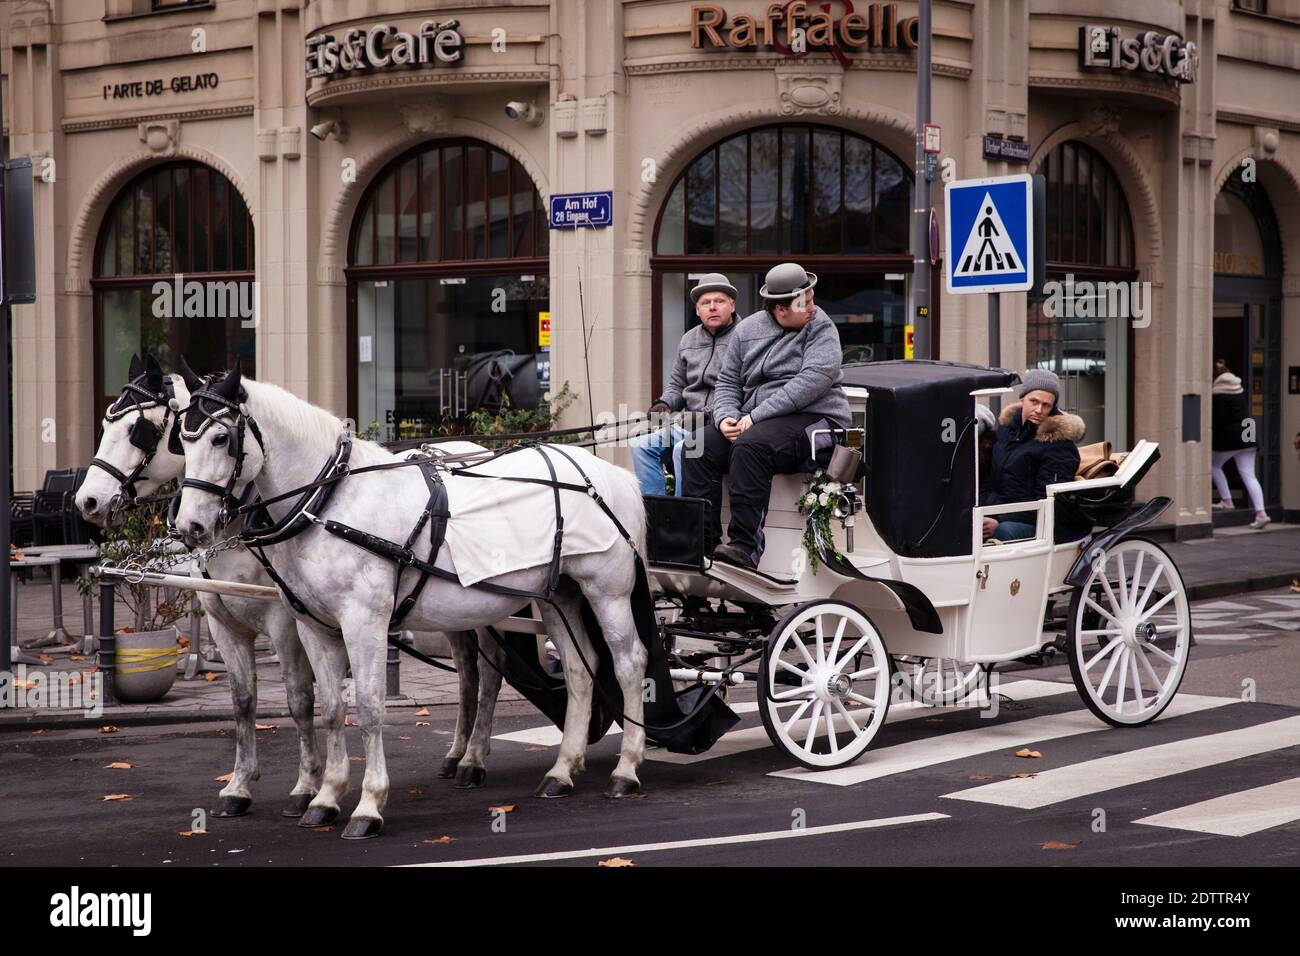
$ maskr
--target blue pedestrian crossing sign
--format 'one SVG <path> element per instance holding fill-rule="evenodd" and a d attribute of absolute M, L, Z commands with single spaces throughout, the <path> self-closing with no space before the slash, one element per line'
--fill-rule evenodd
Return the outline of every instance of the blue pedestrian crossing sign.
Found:
<path fill-rule="evenodd" d="M 1025 175 L 949 182 L 945 187 L 947 291 L 951 294 L 1027 291 L 1034 286 L 1034 229 L 1033 176 Z"/>

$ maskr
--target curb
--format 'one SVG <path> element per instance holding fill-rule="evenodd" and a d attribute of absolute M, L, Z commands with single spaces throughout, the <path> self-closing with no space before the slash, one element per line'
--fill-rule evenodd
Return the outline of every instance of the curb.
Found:
<path fill-rule="evenodd" d="M 1201 600 L 1221 597 L 1248 592 L 1269 590 L 1288 586 L 1295 580 L 1300 579 L 1300 570 L 1251 578 L 1238 578 L 1207 581 L 1187 587 L 1187 596 L 1189 601 Z"/>

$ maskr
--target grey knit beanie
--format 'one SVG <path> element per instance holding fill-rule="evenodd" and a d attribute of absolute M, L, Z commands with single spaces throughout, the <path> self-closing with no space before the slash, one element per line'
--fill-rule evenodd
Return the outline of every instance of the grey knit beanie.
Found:
<path fill-rule="evenodd" d="M 1060 397 L 1060 384 L 1058 376 L 1049 370 L 1043 369 L 1029 369 L 1021 376 L 1022 382 L 1018 395 L 1022 397 L 1032 391 L 1041 390 L 1051 393 L 1054 398 L 1054 406 L 1059 405 Z"/>

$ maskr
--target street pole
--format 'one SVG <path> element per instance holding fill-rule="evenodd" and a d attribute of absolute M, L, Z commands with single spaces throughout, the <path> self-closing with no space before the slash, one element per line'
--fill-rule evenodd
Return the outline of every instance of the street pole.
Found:
<path fill-rule="evenodd" d="M 914 259 L 913 285 L 914 313 L 914 357 L 928 360 L 931 356 L 931 268 L 929 258 L 930 185 L 927 175 L 927 156 L 925 150 L 925 125 L 930 122 L 931 95 L 931 0 L 919 0 L 916 119 L 915 175 L 915 203 L 912 233 L 912 251 Z"/>
<path fill-rule="evenodd" d="M 1000 319 L 1000 293 L 996 292 L 987 293 L 988 313 L 989 367 L 994 368 L 1001 368 Z M 995 415 L 1001 412 L 1001 396 L 993 396 L 990 400 L 991 407 Z"/>
<path fill-rule="evenodd" d="M 7 630 L 10 622 L 11 580 L 12 571 L 9 560 L 11 511 L 11 481 L 9 374 L 9 354 L 10 332 L 8 292 L 5 287 L 3 243 L 5 239 L 3 225 L 5 203 L 4 190 L 4 169 L 7 162 L 7 138 L 0 132 L 0 291 L 0 369 L 0 506 L 4 509 L 0 516 L 0 561 L 4 565 L 0 575 L 0 629 Z M 4 634 L 0 644 L 0 673 L 11 673 L 11 643 L 17 645 L 18 634 Z M 0 130 L 3 125 L 3 100 L 0 96 Z"/>

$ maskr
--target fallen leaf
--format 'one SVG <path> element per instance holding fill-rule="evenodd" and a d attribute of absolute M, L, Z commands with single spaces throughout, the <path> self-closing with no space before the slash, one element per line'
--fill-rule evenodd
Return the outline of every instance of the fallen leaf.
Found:
<path fill-rule="evenodd" d="M 421 795 L 425 792 L 423 788 L 411 788 L 407 790 L 408 795 L 417 796 Z"/>
<path fill-rule="evenodd" d="M 429 716 L 429 711 L 428 707 L 423 707 L 416 711 L 415 716 L 421 716 L 419 717 Z"/>
<path fill-rule="evenodd" d="M 1056 850 L 1077 848 L 1079 844 L 1075 843 L 1069 843 L 1053 840 L 1049 840 L 1041 843 L 1042 849 L 1051 849 Z"/>
<path fill-rule="evenodd" d="M 45 654 L 38 655 L 38 659 L 44 662 L 49 662 L 53 661 L 52 656 Z"/>
<path fill-rule="evenodd" d="M 607 860 L 598 861 L 598 867 L 609 867 L 613 868 L 620 867 L 628 867 L 636 865 L 631 860 L 618 857 L 614 857 Z"/>
<path fill-rule="evenodd" d="M 70 655 L 68 660 L 75 662 L 81 662 L 85 660 L 84 656 L 74 655 Z"/>
<path fill-rule="evenodd" d="M 101 727 L 99 733 L 106 734 L 115 733 L 119 731 L 118 727 L 114 725 L 107 725 Z"/>
<path fill-rule="evenodd" d="M 1036 777 L 1038 775 L 1035 773 L 1014 773 L 1010 775 L 1011 778 L 1026 779 L 1031 779 Z"/>
<path fill-rule="evenodd" d="M 1300 593 L 1300 580 L 1293 579 L 1290 586 L 1290 590 L 1293 592 Z"/>
<path fill-rule="evenodd" d="M 355 756 L 350 756 L 350 760 L 354 762 L 361 762 L 365 760 L 365 756 L 357 756 L 353 755 Z"/>
<path fill-rule="evenodd" d="M 422 842 L 426 844 L 448 844 L 455 841 L 450 835 L 445 835 L 436 839 L 424 839 Z"/>
<path fill-rule="evenodd" d="M 345 726 L 350 726 L 354 727 L 359 726 L 355 718 L 348 714 L 345 718 Z"/>
<path fill-rule="evenodd" d="M 498 806 L 493 806 L 489 807 L 489 813 L 509 813 L 515 811 L 515 805 L 502 805 Z"/>
<path fill-rule="evenodd" d="M 204 676 L 205 681 L 212 682 L 216 680 L 219 675 L 213 672 L 207 672 Z"/>
<path fill-rule="evenodd" d="M 266 724 L 255 724 L 255 730 L 273 730 L 277 729 L 276 725 Z"/>
<path fill-rule="evenodd" d="M 415 727 L 427 727 L 431 726 L 431 723 L 426 721 L 419 721 L 415 722 Z"/>
<path fill-rule="evenodd" d="M 213 779 L 218 782 L 228 782 L 232 780 L 233 776 L 233 772 L 231 772 Z"/>
<path fill-rule="evenodd" d="M 543 751 L 548 749 L 548 748 L 537 746 L 530 746 L 526 748 L 526 752 L 538 752 Z"/>
<path fill-rule="evenodd" d="M 1015 756 L 1023 758 L 1041 758 L 1041 752 L 1035 751 L 1027 748 L 1023 748 L 1016 752 Z"/>
<path fill-rule="evenodd" d="M 180 636 L 178 639 L 178 647 L 183 648 L 188 648 L 190 644 L 189 638 L 185 636 Z"/>
<path fill-rule="evenodd" d="M 196 835 L 206 835 L 208 831 L 200 830 L 189 830 L 187 831 L 178 831 L 178 835 L 184 837 L 188 837 Z"/>
<path fill-rule="evenodd" d="M 323 825 L 319 826 L 310 828 L 313 832 L 328 832 L 332 831 L 333 827 L 332 825 Z"/>
<path fill-rule="evenodd" d="M 412 739 L 410 736 L 400 735 L 399 736 L 399 740 L 408 741 Z"/>
<path fill-rule="evenodd" d="M 102 797 L 102 801 L 128 801 L 134 798 L 127 794 L 109 794 Z"/>
<path fill-rule="evenodd" d="M 132 769 L 133 765 L 128 762 L 113 762 L 104 766 L 104 769 L 116 769 L 121 770 L 128 769 Z"/>
<path fill-rule="evenodd" d="M 35 687 L 35 682 L 30 680 L 14 678 L 13 683 L 16 687 L 29 689 Z"/>
<path fill-rule="evenodd" d="M 31 732 L 35 735 L 42 735 L 46 733 L 46 729 L 38 729 Z"/>
<path fill-rule="evenodd" d="M 976 781 L 985 781 L 994 779 L 991 775 L 979 774 L 973 774 L 968 777 L 969 780 Z"/>

